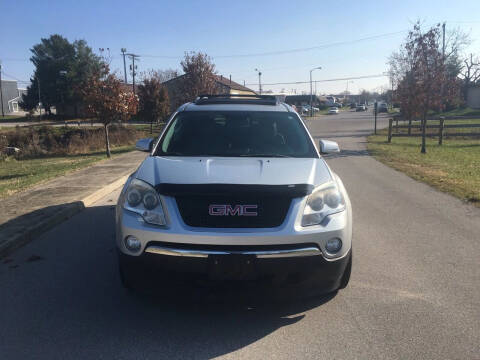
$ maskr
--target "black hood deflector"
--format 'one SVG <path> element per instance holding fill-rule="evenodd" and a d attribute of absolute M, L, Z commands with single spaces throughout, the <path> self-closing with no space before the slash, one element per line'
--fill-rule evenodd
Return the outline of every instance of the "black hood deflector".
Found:
<path fill-rule="evenodd" d="M 304 197 L 312 193 L 314 186 L 310 184 L 271 185 L 243 184 L 179 184 L 163 183 L 155 186 L 156 191 L 163 195 L 169 196 L 210 195 L 253 195 L 258 194 L 264 196 L 278 196 L 292 198 Z"/>

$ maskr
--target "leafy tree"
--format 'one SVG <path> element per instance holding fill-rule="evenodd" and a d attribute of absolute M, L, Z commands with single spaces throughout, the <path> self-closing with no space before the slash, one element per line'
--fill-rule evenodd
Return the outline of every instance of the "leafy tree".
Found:
<path fill-rule="evenodd" d="M 101 59 L 93 53 L 84 40 L 78 40 L 72 43 L 60 35 L 56 34 L 46 38 L 42 38 L 40 43 L 33 46 L 31 50 L 32 54 L 31 60 L 35 67 L 35 71 L 31 80 L 33 84 L 27 88 L 27 93 L 23 99 L 25 104 L 31 106 L 33 99 L 38 98 L 38 82 L 40 83 L 41 95 L 41 102 L 46 112 L 51 113 L 51 107 L 54 106 L 60 108 L 65 105 L 77 105 L 81 97 L 78 91 L 80 84 L 85 83 L 87 78 L 94 72 L 99 71 L 102 63 Z"/>
<path fill-rule="evenodd" d="M 31 79 L 31 83 L 28 87 L 28 91 L 27 92 L 22 94 L 22 97 L 19 103 L 19 106 L 24 110 L 29 112 L 35 110 L 39 102 L 38 93 L 38 81 L 36 78 L 32 78 L 34 79 Z"/>
<path fill-rule="evenodd" d="M 431 28 L 424 34 L 418 22 L 409 33 L 406 42 L 398 53 L 393 54 L 390 60 L 390 73 L 393 80 L 397 85 L 396 95 L 402 110 L 409 118 L 417 116 L 422 119 L 422 141 L 421 152 L 426 153 L 426 128 L 428 111 L 432 109 L 442 110 L 448 102 L 453 102 L 458 96 L 458 84 L 455 77 L 449 76 L 446 70 L 445 58 L 442 53 L 440 42 L 441 31 L 440 24 Z"/>
<path fill-rule="evenodd" d="M 127 116 L 137 113 L 138 99 L 132 92 L 125 89 L 124 83 L 113 74 L 109 74 L 108 67 L 105 65 L 101 70 L 94 73 L 86 80 L 84 85 L 81 90 L 82 98 L 86 106 L 88 113 L 93 116 L 104 125 L 106 151 L 107 157 L 111 157 L 108 128 L 111 123 L 116 120 L 126 120 Z"/>
<path fill-rule="evenodd" d="M 143 83 L 138 86 L 139 106 L 139 114 L 150 122 L 151 126 L 151 134 L 153 131 L 153 123 L 157 123 L 159 119 L 164 119 L 169 113 L 170 104 L 167 90 L 162 84 L 160 78 L 154 74 L 154 75 L 148 78 L 144 78 Z"/>
<path fill-rule="evenodd" d="M 181 79 L 179 89 L 180 90 L 176 95 L 176 101 L 175 105 L 177 105 L 194 100 L 199 94 L 212 94 L 216 92 L 216 83 L 214 75 L 216 74 L 215 66 L 208 55 L 200 52 L 198 53 L 190 52 L 192 53 L 185 53 L 185 56 L 181 63 L 184 74 Z"/>

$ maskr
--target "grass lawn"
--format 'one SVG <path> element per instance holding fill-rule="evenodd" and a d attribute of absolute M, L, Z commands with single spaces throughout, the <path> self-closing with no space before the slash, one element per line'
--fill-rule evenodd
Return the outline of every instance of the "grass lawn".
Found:
<path fill-rule="evenodd" d="M 458 108 L 447 112 L 439 113 L 434 113 L 431 115 L 438 116 L 447 116 L 445 117 L 452 116 L 471 116 L 473 117 L 480 116 L 480 109 L 474 109 L 466 107 L 464 108 Z"/>
<path fill-rule="evenodd" d="M 78 155 L 56 156 L 47 156 L 39 158 L 22 160 L 17 160 L 12 157 L 8 157 L 5 161 L 0 161 L 0 198 L 7 196 L 37 184 L 87 166 L 107 158 L 104 151 L 99 151 L 90 153 Z M 112 155 L 115 156 L 133 150 L 134 146 L 120 146 L 112 149 Z"/>
<path fill-rule="evenodd" d="M 0 121 L 7 121 L 19 119 L 24 118 L 24 116 L 16 115 L 7 115 L 3 116 L 0 116 Z"/>
<path fill-rule="evenodd" d="M 412 137 L 392 138 L 390 145 L 386 141 L 386 130 L 382 130 L 378 135 L 373 135 L 368 138 L 368 150 L 375 158 L 385 164 L 405 173 L 415 179 L 425 182 L 442 191 L 447 192 L 472 203 L 480 207 L 480 139 L 460 139 L 450 138 L 444 139 L 443 145 L 439 147 L 437 138 L 427 140 L 427 154 L 420 154 L 421 137 Z"/>

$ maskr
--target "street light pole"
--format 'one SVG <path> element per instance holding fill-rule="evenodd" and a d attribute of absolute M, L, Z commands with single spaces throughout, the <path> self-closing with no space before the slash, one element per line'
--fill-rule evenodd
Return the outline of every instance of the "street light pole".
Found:
<path fill-rule="evenodd" d="M 310 111 L 312 118 L 313 116 L 313 104 L 312 106 L 313 99 L 313 95 L 312 78 L 312 73 L 314 70 L 321 69 L 321 67 L 317 67 L 310 70 Z"/>
<path fill-rule="evenodd" d="M 261 95 L 262 93 L 261 78 L 262 73 L 256 68 L 255 71 L 258 72 L 259 82 L 259 94 Z"/>
<path fill-rule="evenodd" d="M 347 80 L 346 90 L 345 97 L 347 100 L 348 92 L 348 86 L 349 82 L 353 83 L 355 81 L 351 80 Z"/>

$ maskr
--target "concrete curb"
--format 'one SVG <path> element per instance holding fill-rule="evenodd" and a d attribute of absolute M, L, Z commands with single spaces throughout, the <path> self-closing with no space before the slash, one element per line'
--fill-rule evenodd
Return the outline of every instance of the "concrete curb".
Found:
<path fill-rule="evenodd" d="M 127 180 L 129 176 L 130 175 L 125 175 L 111 183 L 89 195 L 81 200 L 82 203 L 83 201 L 84 206 L 87 207 L 91 205 L 103 197 L 107 195 L 123 185 Z"/>
<path fill-rule="evenodd" d="M 62 222 L 70 218 L 76 214 L 82 211 L 85 207 L 82 202 L 78 201 L 70 204 L 65 205 L 62 209 L 59 209 L 56 213 L 44 220 L 36 223 L 21 233 L 16 235 L 1 243 L 0 244 L 0 259 L 33 240 L 33 238 L 47 231 Z"/>
<path fill-rule="evenodd" d="M 125 175 L 120 178 L 80 200 L 65 205 L 52 215 L 42 221 L 40 221 L 25 229 L 23 232 L 12 237 L 7 240 L 0 243 L 0 258 L 2 258 L 31 241 L 35 237 L 49 230 L 55 226 L 77 214 L 100 199 L 122 186 L 127 180 L 129 175 Z"/>

